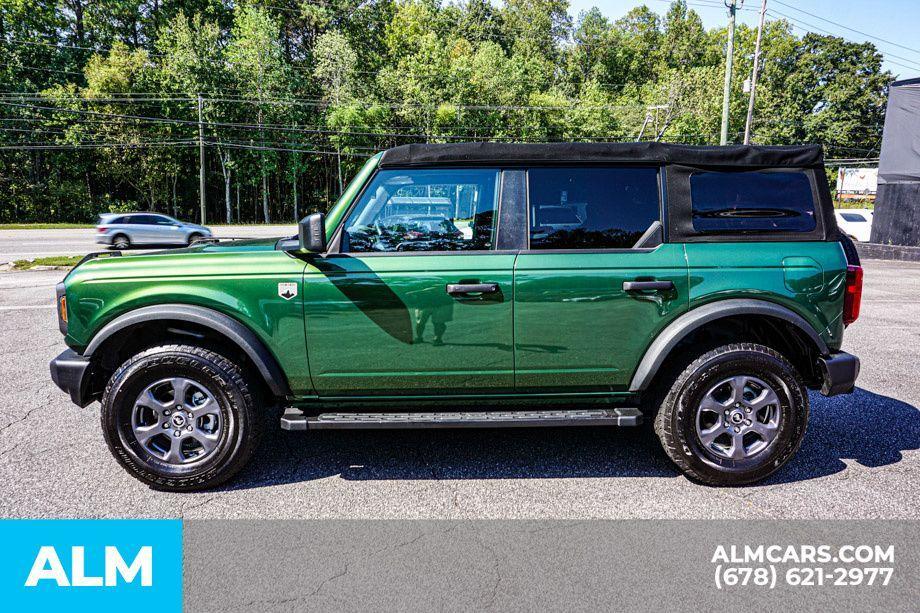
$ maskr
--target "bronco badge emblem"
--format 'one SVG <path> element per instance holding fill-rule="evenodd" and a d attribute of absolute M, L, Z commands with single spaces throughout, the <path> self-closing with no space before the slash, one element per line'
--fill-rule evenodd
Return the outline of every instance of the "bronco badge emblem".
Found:
<path fill-rule="evenodd" d="M 297 296 L 298 290 L 296 283 L 278 283 L 278 295 L 286 300 L 290 300 Z"/>

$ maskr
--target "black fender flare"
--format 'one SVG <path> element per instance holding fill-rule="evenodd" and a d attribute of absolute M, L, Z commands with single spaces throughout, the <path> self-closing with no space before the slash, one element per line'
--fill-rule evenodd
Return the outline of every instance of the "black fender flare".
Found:
<path fill-rule="evenodd" d="M 629 392 L 638 392 L 647 389 L 661 365 L 677 344 L 694 330 L 712 321 L 731 316 L 746 315 L 762 315 L 782 320 L 793 325 L 804 333 L 812 342 L 820 355 L 828 355 L 830 352 L 825 342 L 804 318 L 787 307 L 769 301 L 754 299 L 725 299 L 700 306 L 683 314 L 665 328 L 654 340 L 646 351 L 634 374 L 629 387 Z"/>
<path fill-rule="evenodd" d="M 253 331 L 235 319 L 223 313 L 206 307 L 184 304 L 163 304 L 135 309 L 116 318 L 101 328 L 92 339 L 82 354 L 88 358 L 107 340 L 119 332 L 132 326 L 157 320 L 178 320 L 197 324 L 212 330 L 239 346 L 256 367 L 273 394 L 282 397 L 292 395 L 285 375 L 273 355 Z"/>

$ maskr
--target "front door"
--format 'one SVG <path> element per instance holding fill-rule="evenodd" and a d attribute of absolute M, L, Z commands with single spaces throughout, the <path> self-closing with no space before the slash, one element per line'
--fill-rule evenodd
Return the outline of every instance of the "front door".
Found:
<path fill-rule="evenodd" d="M 525 392 L 559 392 L 624 391 L 650 341 L 669 322 L 686 309 L 688 292 L 687 265 L 682 245 L 660 244 L 660 187 L 657 168 L 562 168 L 537 168 L 528 171 L 529 249 L 520 254 L 515 265 L 515 333 L 516 389 Z"/>
<path fill-rule="evenodd" d="M 305 326 L 311 378 L 319 396 L 475 394 L 513 390 L 512 302 L 514 253 L 495 251 L 500 171 L 493 169 L 410 169 L 378 171 L 346 218 L 329 254 L 310 258 L 304 277 Z"/>

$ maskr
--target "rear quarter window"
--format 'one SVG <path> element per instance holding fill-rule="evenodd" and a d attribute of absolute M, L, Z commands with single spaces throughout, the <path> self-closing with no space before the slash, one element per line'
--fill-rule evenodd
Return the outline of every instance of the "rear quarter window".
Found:
<path fill-rule="evenodd" d="M 690 178 L 693 229 L 699 232 L 735 232 L 742 231 L 765 232 L 812 232 L 816 227 L 814 196 L 810 181 L 805 173 L 797 171 L 711 172 L 693 172 Z"/>

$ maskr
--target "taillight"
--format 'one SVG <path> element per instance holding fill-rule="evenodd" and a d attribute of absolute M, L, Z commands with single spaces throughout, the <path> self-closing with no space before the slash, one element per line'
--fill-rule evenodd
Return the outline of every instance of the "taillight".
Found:
<path fill-rule="evenodd" d="M 109 229 L 105 226 L 98 226 L 97 229 L 98 232 L 103 233 L 107 231 Z"/>
<path fill-rule="evenodd" d="M 844 325 L 848 325 L 854 322 L 858 319 L 860 310 L 863 281 L 863 269 L 859 266 L 848 266 L 846 276 L 846 285 L 843 312 L 843 321 Z"/>

